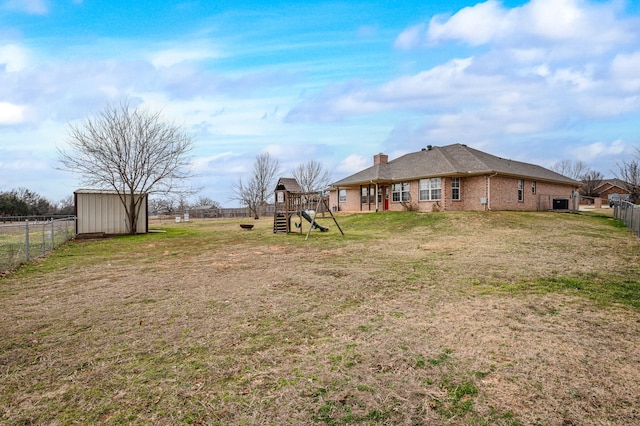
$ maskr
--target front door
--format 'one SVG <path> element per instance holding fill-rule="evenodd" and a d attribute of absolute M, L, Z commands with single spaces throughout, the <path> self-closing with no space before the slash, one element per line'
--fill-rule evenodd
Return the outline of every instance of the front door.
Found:
<path fill-rule="evenodd" d="M 387 187 L 380 186 L 379 188 L 378 199 L 378 204 L 379 208 L 383 211 L 385 211 L 389 210 L 389 201 L 387 195 Z"/>

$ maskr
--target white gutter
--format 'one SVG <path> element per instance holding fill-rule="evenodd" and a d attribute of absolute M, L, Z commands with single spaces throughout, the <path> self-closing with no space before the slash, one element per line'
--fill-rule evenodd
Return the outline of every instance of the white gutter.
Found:
<path fill-rule="evenodd" d="M 378 190 L 379 192 L 379 185 L 377 181 L 376 183 L 375 200 L 376 210 L 374 211 L 378 212 L 379 210 L 379 195 Z"/>

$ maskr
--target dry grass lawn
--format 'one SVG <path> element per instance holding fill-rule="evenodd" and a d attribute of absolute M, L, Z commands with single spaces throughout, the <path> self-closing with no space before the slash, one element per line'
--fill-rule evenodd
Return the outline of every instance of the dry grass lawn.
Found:
<path fill-rule="evenodd" d="M 11 425 L 44 424 L 172 424 L 251 425 L 261 424 L 552 425 L 640 425 L 640 241 L 611 219 L 597 215 L 511 212 L 423 214 L 409 212 L 354 215 L 338 217 L 346 235 L 342 238 L 329 220 L 330 233 L 313 232 L 308 242 L 300 235 L 273 235 L 269 218 L 257 221 L 253 231 L 240 230 L 238 220 L 151 224 L 167 232 L 70 243 L 39 262 L 27 265 L 0 280 L 0 423 Z"/>

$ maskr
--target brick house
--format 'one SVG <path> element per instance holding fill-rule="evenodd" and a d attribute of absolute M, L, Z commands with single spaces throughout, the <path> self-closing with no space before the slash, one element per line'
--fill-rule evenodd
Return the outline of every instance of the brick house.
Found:
<path fill-rule="evenodd" d="M 446 146 L 429 146 L 418 152 L 410 153 L 389 162 L 387 155 L 381 153 L 374 156 L 373 166 L 333 183 L 330 188 L 330 204 L 334 210 L 347 211 L 399 211 L 406 210 L 431 211 L 488 210 L 575 210 L 578 206 L 577 190 L 581 183 L 537 165 L 505 159 L 471 148 L 463 144 L 454 144 Z"/>
<path fill-rule="evenodd" d="M 598 196 L 604 200 L 611 201 L 617 199 L 629 199 L 629 191 L 625 188 L 628 188 L 624 181 L 616 178 L 614 179 L 608 179 L 602 180 L 601 184 L 595 189 Z"/>

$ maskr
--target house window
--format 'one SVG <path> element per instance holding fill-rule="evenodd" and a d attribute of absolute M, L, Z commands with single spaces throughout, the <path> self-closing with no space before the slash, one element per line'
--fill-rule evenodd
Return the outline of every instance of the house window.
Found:
<path fill-rule="evenodd" d="M 536 194 L 536 181 L 532 181 L 532 194 Z"/>
<path fill-rule="evenodd" d="M 438 200 L 441 198 L 441 178 L 434 178 L 430 179 L 421 179 L 419 183 L 419 201 Z"/>
<path fill-rule="evenodd" d="M 460 186 L 460 178 L 455 177 L 451 179 L 452 200 L 459 200 L 461 199 Z"/>
<path fill-rule="evenodd" d="M 340 189 L 339 192 L 339 202 L 346 202 L 347 200 L 346 193 L 346 189 Z"/>
<path fill-rule="evenodd" d="M 361 190 L 361 204 L 367 204 L 367 203 L 371 204 L 375 202 L 375 188 L 373 187 L 362 187 Z"/>
<path fill-rule="evenodd" d="M 520 179 L 518 179 L 518 201 L 520 202 L 524 201 L 524 180 Z"/>
<path fill-rule="evenodd" d="M 392 201 L 397 202 L 404 201 L 402 202 L 410 201 L 410 186 L 409 182 L 405 182 L 401 183 L 397 183 L 392 185 Z"/>

